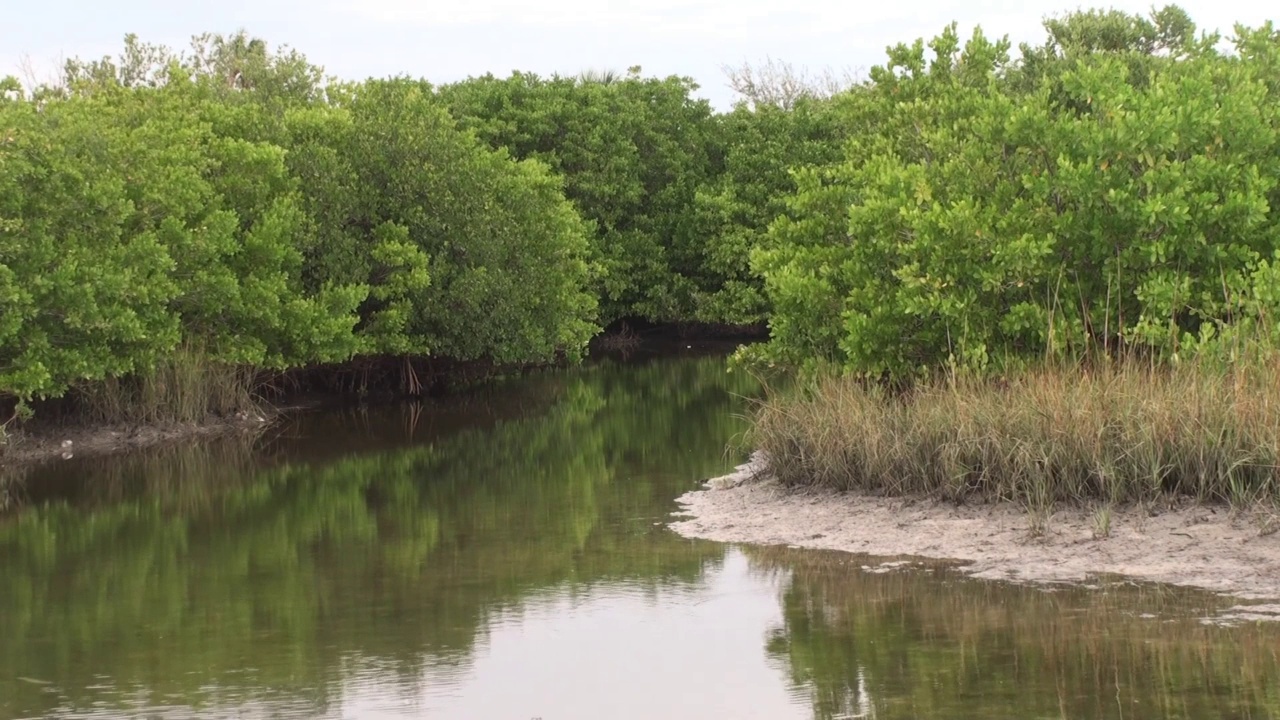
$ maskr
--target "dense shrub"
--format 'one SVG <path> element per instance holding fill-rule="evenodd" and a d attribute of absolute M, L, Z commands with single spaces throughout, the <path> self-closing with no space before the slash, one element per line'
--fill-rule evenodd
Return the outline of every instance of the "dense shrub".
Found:
<path fill-rule="evenodd" d="M 407 354 L 502 363 L 541 362 L 580 355 L 593 329 L 594 299 L 589 293 L 586 226 L 562 195 L 560 180 L 537 162 L 517 162 L 460 130 L 426 85 L 401 80 L 320 86 L 319 72 L 295 54 L 270 56 L 261 43 L 240 37 L 199 39 L 194 56 L 185 57 L 129 39 L 120 62 L 69 63 L 66 83 L 24 96 L 10 80 L 0 109 L 0 401 L 53 397 L 112 378 L 149 376 L 183 359 L 223 377 L 213 366 L 279 369 L 346 360 L 358 354 Z"/>
<path fill-rule="evenodd" d="M 372 355 L 520 363 L 578 357 L 595 328 L 623 318 L 749 325 L 768 320 L 772 339 L 742 356 L 787 367 L 826 364 L 867 376 L 913 377 L 951 364 L 982 370 L 1024 364 L 1036 358 L 1124 348 L 1171 358 L 1206 352 L 1232 358 L 1242 342 L 1270 341 L 1280 310 L 1280 243 L 1272 209 L 1280 199 L 1279 37 L 1273 28 L 1238 29 L 1231 47 L 1197 32 L 1185 13 L 1172 6 L 1143 17 L 1112 11 L 1079 12 L 1046 21 L 1046 41 L 1018 49 L 977 32 L 964 42 L 954 24 L 930 42 L 896 45 L 868 79 L 831 96 L 788 86 L 785 103 L 760 102 L 766 87 L 728 113 L 714 114 L 688 78 L 621 75 L 479 77 L 441 87 L 405 78 L 338 84 L 298 53 L 241 36 L 201 36 L 185 54 L 129 38 L 119 59 L 68 62 L 65 82 L 26 95 L 9 79 L 0 91 L 0 401 L 55 396 L 84 383 L 151 373 L 178 358 L 244 368 L 290 368 Z"/>
<path fill-rule="evenodd" d="M 0 389 L 20 397 L 59 395 L 72 383 L 145 370 L 180 344 L 196 346 L 220 362 L 278 367 L 308 359 L 333 359 L 350 355 L 354 307 L 363 291 L 353 287 L 332 287 L 309 293 L 301 287 L 299 237 L 306 225 L 294 182 L 286 171 L 282 148 L 217 134 L 204 116 L 211 99 L 203 88 L 178 72 L 161 88 L 100 87 L 93 92 L 45 102 L 7 102 L 0 109 L 5 138 L 0 175 L 0 213 L 5 227 L 0 239 L 0 267 L 4 268 L 5 308 L 0 335 Z"/>
<path fill-rule="evenodd" d="M 514 162 L 504 151 L 490 151 L 459 130 L 424 82 L 372 81 L 345 88 L 329 106 L 290 113 L 291 161 L 315 224 L 316 240 L 309 274 L 313 283 L 337 280 L 368 285 L 372 291 L 361 312 L 365 352 L 430 354 L 461 360 L 485 358 L 504 363 L 553 360 L 560 351 L 576 357 L 592 334 L 596 303 L 589 293 L 586 226 L 563 196 L 560 180 L 537 161 Z"/>
<path fill-rule="evenodd" d="M 625 76 L 542 77 L 518 72 L 505 79 L 485 76 L 441 87 L 438 94 L 461 123 L 494 148 L 505 148 L 518 158 L 539 159 L 565 178 L 565 192 L 586 219 L 594 223 L 593 253 L 602 270 L 597 287 L 603 324 L 628 315 L 659 321 L 689 320 L 695 313 L 695 277 L 700 268 L 703 238 L 695 234 L 689 213 L 697 190 L 714 170 L 712 113 L 708 102 L 691 97 L 696 85 L 686 78 L 642 78 L 637 67 Z"/>
<path fill-rule="evenodd" d="M 699 189 L 691 211 L 696 235 L 700 240 L 698 254 L 687 275 L 695 287 L 695 319 L 712 323 L 751 324 L 760 322 L 769 314 L 761 280 L 750 268 L 751 252 L 769 246 L 768 228 L 775 219 L 787 213 L 787 199 L 797 191 L 794 172 L 803 168 L 828 164 L 839 159 L 842 131 L 831 109 L 830 101 L 802 98 L 787 109 L 765 104 L 752 108 L 743 103 L 717 118 L 716 146 L 723 160 L 718 174 Z"/>
<path fill-rule="evenodd" d="M 1049 23 L 1052 38 L 1043 48 L 1024 47 L 1021 61 L 1013 59 L 1007 41 L 991 41 L 979 31 L 962 44 L 954 25 L 928 44 L 898 45 L 864 90 L 840 97 L 836 111 L 853 130 L 839 162 L 800 174 L 788 215 L 773 225 L 771 241 L 756 250 L 753 267 L 764 276 L 772 314 L 772 342 L 757 355 L 775 363 L 808 364 L 823 358 L 857 373 L 910 375 L 953 362 L 976 368 L 1097 347 L 1136 346 L 1169 355 L 1213 344 L 1245 322 L 1251 338 L 1258 336 L 1258 320 L 1275 320 L 1274 257 L 1280 246 L 1273 212 L 1279 163 L 1274 72 L 1278 48 L 1273 30 L 1240 31 L 1232 54 L 1218 51 L 1215 36 L 1194 40 L 1184 13 L 1168 8 L 1147 21 L 1114 14 L 1084 13 Z"/>

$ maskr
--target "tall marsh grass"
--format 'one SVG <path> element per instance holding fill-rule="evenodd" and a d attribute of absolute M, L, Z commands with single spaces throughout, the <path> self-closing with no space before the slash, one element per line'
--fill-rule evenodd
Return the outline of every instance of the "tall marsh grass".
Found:
<path fill-rule="evenodd" d="M 241 412 L 260 412 L 254 393 L 256 373 L 253 369 L 217 363 L 200 351 L 188 348 L 180 348 L 147 372 L 120 378 L 111 378 L 86 384 L 75 391 L 76 402 L 85 417 L 101 422 L 153 424 L 199 422 L 212 417 L 225 417 Z"/>
<path fill-rule="evenodd" d="M 800 383 L 789 391 L 770 393 L 757 407 L 748 442 L 765 453 L 776 475 L 785 486 L 812 485 L 895 495 L 928 494 L 956 500 L 975 498 L 1021 502 L 1033 511 L 1045 512 L 1060 501 L 1149 502 L 1171 495 L 1243 506 L 1280 499 L 1280 357 L 1228 365 L 1209 362 L 1163 365 L 1132 361 L 1103 361 L 1094 366 L 1048 366 L 1000 379 L 952 375 L 899 392 L 843 377 L 823 376 Z"/>

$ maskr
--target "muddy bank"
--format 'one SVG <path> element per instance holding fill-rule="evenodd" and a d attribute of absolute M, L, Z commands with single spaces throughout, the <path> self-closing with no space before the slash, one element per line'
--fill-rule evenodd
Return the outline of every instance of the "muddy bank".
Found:
<path fill-rule="evenodd" d="M 8 437 L 7 446 L 0 448 L 0 470 L 17 468 L 53 461 L 106 455 L 188 440 L 213 437 L 242 432 L 257 432 L 269 425 L 278 415 L 280 411 L 265 411 L 260 413 L 246 414 L 237 417 L 217 418 L 199 423 L 172 423 L 160 425 L 109 425 L 57 427 L 45 427 Z"/>
<path fill-rule="evenodd" d="M 1111 516 L 1109 536 L 1096 538 L 1098 526 L 1094 511 L 1062 508 L 1053 517 L 1047 535 L 1032 538 L 1026 511 L 1010 504 L 960 506 L 928 499 L 890 498 L 812 490 L 788 491 L 767 476 L 757 458 L 731 475 L 709 481 L 707 490 L 689 492 L 678 500 L 683 509 L 670 527 L 683 536 L 720 541 L 837 550 L 879 556 L 914 556 L 965 562 L 964 571 L 981 578 L 1039 582 L 1078 582 L 1099 574 L 1117 574 L 1141 580 L 1196 587 L 1250 599 L 1280 599 L 1280 533 L 1267 533 L 1258 517 L 1235 514 L 1222 507 L 1190 506 L 1116 509 Z"/>

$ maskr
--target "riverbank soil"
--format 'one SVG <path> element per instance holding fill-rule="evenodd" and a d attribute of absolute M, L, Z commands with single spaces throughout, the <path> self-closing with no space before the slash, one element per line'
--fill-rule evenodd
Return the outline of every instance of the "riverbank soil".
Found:
<path fill-rule="evenodd" d="M 1170 503 L 1112 509 L 1104 533 L 1097 508 L 1058 508 L 1045 533 L 1032 534 L 1032 521 L 1025 509 L 1009 503 L 962 505 L 925 498 L 892 498 L 812 489 L 788 490 L 769 477 L 757 459 L 727 476 L 709 481 L 707 490 L 693 491 L 679 498 L 681 510 L 671 528 L 682 536 L 716 541 L 835 550 L 885 557 L 910 556 L 961 561 L 965 572 L 979 578 L 1037 582 L 1082 582 L 1096 575 L 1114 574 L 1147 581 L 1202 588 L 1249 599 L 1280 599 L 1280 535 L 1276 519 L 1266 511 L 1232 513 L 1227 507 Z"/>
<path fill-rule="evenodd" d="M 6 447 L 0 450 L 0 469 L 9 468 L 77 457 L 98 456 L 145 448 L 174 442 L 219 436 L 240 432 L 252 432 L 262 430 L 275 416 L 275 412 L 262 412 L 209 420 L 201 423 L 172 423 L 160 425 L 95 425 L 43 426 L 9 436 Z"/>

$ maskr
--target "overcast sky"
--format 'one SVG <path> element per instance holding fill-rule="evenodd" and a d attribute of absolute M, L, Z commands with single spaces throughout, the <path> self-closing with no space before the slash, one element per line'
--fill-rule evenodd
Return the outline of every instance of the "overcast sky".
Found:
<path fill-rule="evenodd" d="M 1015 42 L 1041 39 L 1040 19 L 1082 6 L 1065 0 L 912 0 L 908 2 L 841 0 L 501 0 L 229 0 L 186 2 L 167 0 L 33 0 L 3 0 L 9 7 L 0 26 L 0 76 L 18 73 L 22 58 L 29 57 L 43 75 L 53 71 L 61 58 L 115 56 L 129 31 L 147 41 L 185 47 L 192 35 L 207 31 L 232 32 L 242 28 L 274 45 L 289 44 L 334 75 L 348 79 L 407 74 L 441 83 L 490 72 L 502 76 L 514 69 L 571 75 L 586 69 L 622 69 L 641 64 L 646 74 L 692 76 L 702 87 L 701 94 L 723 109 L 733 101 L 720 67 L 727 63 L 758 62 L 769 56 L 815 70 L 827 67 L 863 72 L 883 60 L 886 45 L 932 35 L 952 20 L 959 21 L 963 37 L 979 24 L 991 36 L 1009 35 Z M 1255 26 L 1278 13 L 1260 0 L 1185 0 L 1181 4 L 1202 29 L 1219 29 L 1228 34 L 1236 21 Z M 1135 12 L 1148 12 L 1151 2 L 1117 0 L 1106 5 Z"/>

